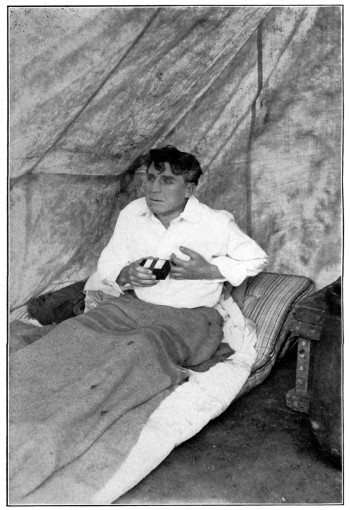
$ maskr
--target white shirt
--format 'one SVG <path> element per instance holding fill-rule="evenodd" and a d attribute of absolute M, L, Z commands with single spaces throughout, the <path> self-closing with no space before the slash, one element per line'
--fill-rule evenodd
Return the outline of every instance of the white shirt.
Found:
<path fill-rule="evenodd" d="M 262 271 L 267 263 L 268 257 L 258 244 L 241 231 L 235 222 L 232 214 L 223 210 L 214 210 L 198 201 L 195 197 L 191 195 L 183 212 L 166 228 L 149 209 L 144 198 L 137 199 L 126 206 L 120 213 L 111 239 L 102 252 L 98 262 L 97 270 L 86 283 L 85 290 L 101 290 L 117 297 L 123 290 L 117 285 L 116 280 L 121 270 L 130 263 L 143 257 L 155 257 L 168 260 L 173 252 L 181 259 L 189 259 L 178 249 L 181 245 L 199 253 L 209 262 L 217 266 L 224 279 L 218 280 L 174 280 L 170 275 L 164 280 L 160 280 L 157 285 L 149 287 L 135 287 L 134 291 L 139 298 L 151 303 L 176 307 L 194 308 L 201 306 L 214 307 L 219 301 L 224 281 L 228 281 L 234 286 L 238 286 L 246 277 L 255 275 Z"/>

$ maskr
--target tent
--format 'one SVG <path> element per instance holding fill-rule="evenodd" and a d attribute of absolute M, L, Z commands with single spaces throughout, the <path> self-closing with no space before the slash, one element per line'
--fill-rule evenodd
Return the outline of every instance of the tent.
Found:
<path fill-rule="evenodd" d="M 270 256 L 270 271 L 310 276 L 319 288 L 335 280 L 341 272 L 341 225 L 342 101 L 341 34 L 342 12 L 340 6 L 230 6 L 222 7 L 9 7 L 9 47 L 10 277 L 10 308 L 14 312 L 40 293 L 86 278 L 93 272 L 99 254 L 108 241 L 120 209 L 139 194 L 143 155 L 152 147 L 171 144 L 196 155 L 205 172 L 196 195 L 211 207 L 232 211 L 239 226 L 254 238 Z"/>
<path fill-rule="evenodd" d="M 284 274 L 312 279 L 318 289 L 336 280 L 342 269 L 342 6 L 9 7 L 9 215 L 10 218 L 10 318 L 21 318 L 30 298 L 87 279 L 94 270 L 101 251 L 110 238 L 120 209 L 143 193 L 145 156 L 151 148 L 170 144 L 195 155 L 205 171 L 196 192 L 199 199 L 215 209 L 226 209 L 234 215 L 239 226 L 255 239 L 270 256 L 268 269 L 280 288 L 285 289 Z M 113 434 L 118 426 L 128 433 L 129 422 L 122 420 L 110 427 L 82 458 L 69 459 L 65 473 L 48 471 L 47 489 L 37 484 L 37 498 L 28 502 L 112 502 L 147 473 L 136 474 L 131 484 L 117 488 L 114 466 L 105 472 L 95 456 L 113 461 L 116 446 Z M 163 406 L 150 399 L 153 408 L 148 410 L 152 422 L 141 449 L 145 460 L 157 454 L 151 441 L 155 430 L 150 412 Z M 227 385 L 223 374 L 211 377 L 209 394 L 217 384 L 216 393 L 221 396 L 237 375 L 227 369 Z M 130 463 L 122 462 L 124 481 L 139 467 L 139 449 Z M 165 431 L 160 442 L 165 448 L 147 469 L 153 469 L 175 445 L 166 446 Z M 225 409 L 237 394 L 224 397 L 208 420 Z M 181 391 L 186 393 L 189 382 L 170 394 L 177 404 L 183 400 Z M 194 422 L 200 417 L 193 394 L 190 406 Z M 96 477 L 104 478 L 93 487 L 87 481 L 93 470 Z M 276 359 L 278 352 L 263 351 L 270 359 L 268 370 Z M 311 292 L 309 283 L 297 284 L 300 293 Z M 176 414 L 165 405 L 165 422 Z M 26 353 L 16 354 L 15 362 L 26 360 Z M 51 344 L 41 345 L 49 359 Z M 181 432 L 181 442 L 195 432 Z M 35 431 L 40 444 L 41 425 Z M 185 422 L 189 414 L 185 408 L 182 417 Z M 205 381 L 197 375 L 198 387 Z"/>

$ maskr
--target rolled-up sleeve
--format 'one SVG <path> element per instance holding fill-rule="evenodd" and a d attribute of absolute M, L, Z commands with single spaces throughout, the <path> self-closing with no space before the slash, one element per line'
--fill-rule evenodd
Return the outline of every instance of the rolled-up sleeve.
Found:
<path fill-rule="evenodd" d="M 212 260 L 212 263 L 216 265 L 224 278 L 234 286 L 240 285 L 247 277 L 256 275 L 262 271 L 267 266 L 268 260 L 268 256 L 257 243 L 242 231 L 237 225 L 234 220 L 230 220 L 227 226 L 227 237 L 226 256 L 219 256 Z"/>

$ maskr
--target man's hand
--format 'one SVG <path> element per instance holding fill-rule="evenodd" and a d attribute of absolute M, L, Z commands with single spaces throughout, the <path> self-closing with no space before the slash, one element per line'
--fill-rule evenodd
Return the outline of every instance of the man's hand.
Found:
<path fill-rule="evenodd" d="M 130 284 L 135 287 L 145 287 L 157 285 L 158 281 L 155 275 L 153 275 L 152 270 L 143 267 L 139 263 L 145 258 L 143 257 L 136 261 L 123 268 L 116 280 L 117 284 L 120 285 Z"/>
<path fill-rule="evenodd" d="M 190 257 L 190 260 L 186 261 L 180 259 L 173 253 L 171 256 L 171 272 L 170 274 L 172 278 L 180 280 L 185 279 L 195 280 L 204 279 L 221 279 L 223 278 L 217 266 L 213 265 L 206 261 L 204 257 L 198 253 L 185 247 L 179 247 L 182 252 Z"/>

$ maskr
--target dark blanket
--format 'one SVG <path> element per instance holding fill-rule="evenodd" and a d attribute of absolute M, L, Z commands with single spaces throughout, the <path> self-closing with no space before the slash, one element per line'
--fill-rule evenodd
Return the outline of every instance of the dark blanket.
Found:
<path fill-rule="evenodd" d="M 38 340 L 9 356 L 9 485 L 11 502 L 18 500 L 34 490 L 54 472 L 80 456 L 117 420 L 125 413 L 147 401 L 166 389 L 179 384 L 188 377 L 186 367 L 196 367 L 212 357 L 220 345 L 222 337 L 222 320 L 218 312 L 210 308 L 182 309 L 153 305 L 131 297 L 123 296 L 106 301 L 88 313 L 63 322 Z"/>

